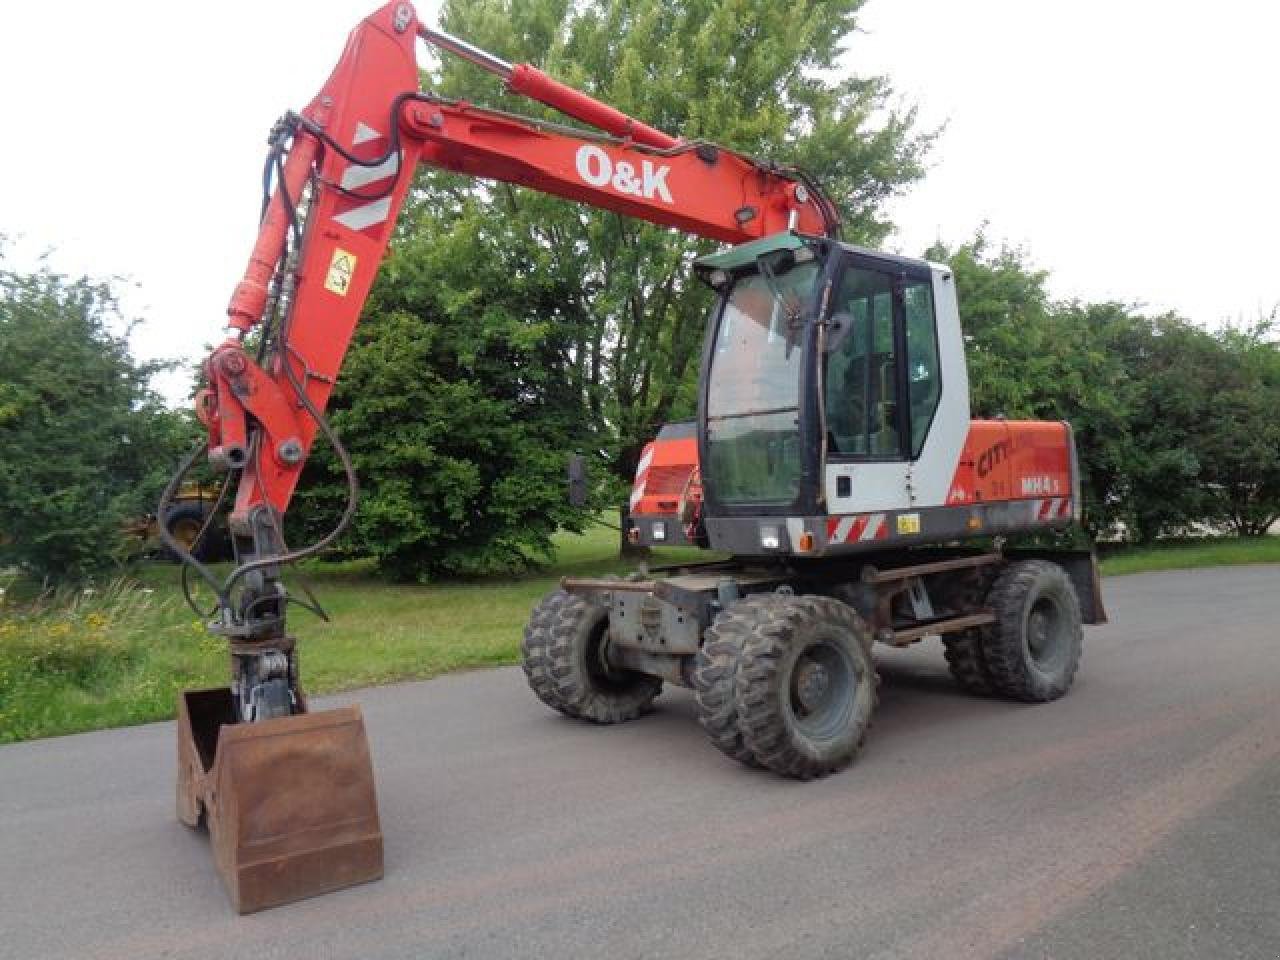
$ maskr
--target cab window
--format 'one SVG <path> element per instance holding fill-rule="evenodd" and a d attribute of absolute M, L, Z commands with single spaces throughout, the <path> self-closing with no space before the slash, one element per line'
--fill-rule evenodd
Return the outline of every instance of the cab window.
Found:
<path fill-rule="evenodd" d="M 937 408 L 941 390 L 938 346 L 931 280 L 917 280 L 906 283 L 903 293 L 906 332 L 907 378 L 910 408 L 911 454 L 913 460 L 919 457 Z"/>
<path fill-rule="evenodd" d="M 840 338 L 828 355 L 825 376 L 825 403 L 830 454 L 888 458 L 902 455 L 897 410 L 898 381 L 894 331 L 894 303 L 893 278 L 887 273 L 852 267 L 844 272 L 839 284 L 833 312 L 833 336 Z"/>
<path fill-rule="evenodd" d="M 873 459 L 919 458 L 939 403 L 941 389 L 938 344 L 930 278 L 905 279 L 899 274 L 852 266 L 842 273 L 828 326 L 830 340 L 824 372 L 828 454 Z"/>

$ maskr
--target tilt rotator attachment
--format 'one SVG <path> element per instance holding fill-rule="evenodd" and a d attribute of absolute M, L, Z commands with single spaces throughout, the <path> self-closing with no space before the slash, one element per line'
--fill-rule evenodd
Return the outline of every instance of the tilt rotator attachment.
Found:
<path fill-rule="evenodd" d="M 370 753 L 361 710 L 355 706 L 311 713 L 298 685 L 294 640 L 283 632 L 285 596 L 272 565 L 251 572 L 236 604 L 238 616 L 227 615 L 209 628 L 230 640 L 233 682 L 228 688 L 183 691 L 178 702 L 178 743 L 177 816 L 187 826 L 207 825 L 216 866 L 236 909 L 243 915 L 382 877 L 383 846 Z"/>

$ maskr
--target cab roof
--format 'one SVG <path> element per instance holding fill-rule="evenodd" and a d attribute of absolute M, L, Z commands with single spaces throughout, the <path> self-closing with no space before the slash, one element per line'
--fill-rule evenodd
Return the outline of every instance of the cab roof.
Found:
<path fill-rule="evenodd" d="M 759 256 L 776 250 L 797 249 L 807 242 L 822 241 L 826 238 L 789 231 L 784 231 L 699 258 L 694 265 L 701 273 L 718 269 L 731 272 L 753 265 Z M 948 267 L 918 258 L 907 257 L 842 242 L 837 242 L 838 246 L 844 251 L 915 270 L 936 268 L 950 272 Z"/>

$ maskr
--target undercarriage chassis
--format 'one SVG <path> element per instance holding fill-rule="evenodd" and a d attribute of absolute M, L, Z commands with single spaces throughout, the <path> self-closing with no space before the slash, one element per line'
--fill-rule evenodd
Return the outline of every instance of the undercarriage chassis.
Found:
<path fill-rule="evenodd" d="M 1087 550 L 1011 550 L 995 552 L 941 548 L 871 554 L 846 561 L 828 559 L 812 563 L 762 564 L 750 558 L 655 569 L 652 577 L 621 579 L 564 578 L 561 588 L 608 610 L 608 660 L 615 666 L 652 675 L 685 686 L 693 687 L 693 660 L 717 616 L 745 597 L 766 593 L 829 596 L 853 608 L 863 620 L 873 641 L 903 648 L 928 637 L 959 633 L 991 625 L 997 618 L 986 597 L 1000 570 L 1019 560 L 1036 559 L 1054 563 L 1067 573 L 1079 601 L 1082 624 L 1105 623 L 1095 555 Z"/>
<path fill-rule="evenodd" d="M 1104 622 L 1094 555 L 1083 551 L 983 551 L 958 549 L 884 551 L 851 559 L 764 561 L 740 559 L 660 570 L 627 579 L 568 579 L 536 607 L 523 636 L 522 665 L 532 689 L 543 702 L 567 716 L 606 725 L 641 717 L 667 681 L 694 690 L 700 723 L 714 745 L 732 759 L 801 780 L 825 775 L 849 766 L 863 743 L 878 696 L 878 677 L 871 651 L 876 642 L 900 647 L 939 635 L 951 673 L 963 689 L 975 694 L 1042 703 L 1065 695 L 1075 678 L 1082 650 L 1082 623 Z"/>

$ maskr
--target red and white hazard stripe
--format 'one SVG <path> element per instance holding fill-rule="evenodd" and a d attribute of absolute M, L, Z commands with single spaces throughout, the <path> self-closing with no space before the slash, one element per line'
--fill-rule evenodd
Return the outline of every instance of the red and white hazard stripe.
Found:
<path fill-rule="evenodd" d="M 630 500 L 630 509 L 633 513 L 645 495 L 645 487 L 649 470 L 652 463 L 654 452 L 654 445 L 651 443 L 646 446 L 638 463 Z"/>
<path fill-rule="evenodd" d="M 827 518 L 827 543 L 834 544 L 871 541 L 886 539 L 890 533 L 886 514 L 878 513 Z"/>
<path fill-rule="evenodd" d="M 1071 507 L 1071 498 L 1050 498 L 1031 501 L 1033 518 L 1042 522 L 1064 518 L 1070 515 Z"/>
<path fill-rule="evenodd" d="M 356 205 L 335 216 L 334 220 L 352 230 L 362 231 L 385 222 L 389 218 L 392 197 L 388 195 L 364 202 L 357 201 Z M 399 155 L 392 155 L 376 166 L 352 164 L 344 171 L 340 183 L 343 189 L 360 192 L 360 188 L 392 178 L 399 172 Z M 359 121 L 353 139 L 353 147 L 380 141 L 387 142 L 385 135 Z"/>

